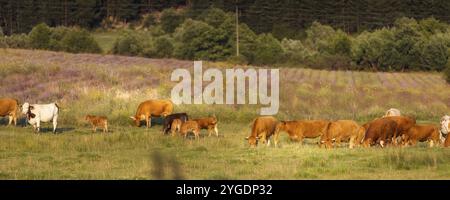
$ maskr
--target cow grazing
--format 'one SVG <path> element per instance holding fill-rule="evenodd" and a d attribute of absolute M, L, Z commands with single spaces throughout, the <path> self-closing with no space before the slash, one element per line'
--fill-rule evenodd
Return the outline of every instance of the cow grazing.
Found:
<path fill-rule="evenodd" d="M 172 128 L 171 129 L 172 122 L 176 119 L 180 119 L 183 123 L 187 121 L 188 121 L 188 115 L 185 113 L 174 113 L 176 114 L 171 114 L 166 116 L 164 120 L 163 131 L 164 134 L 167 134 Z"/>
<path fill-rule="evenodd" d="M 334 140 L 338 146 L 342 141 L 349 141 L 349 148 L 353 148 L 355 146 L 359 145 L 364 137 L 365 131 L 364 127 L 358 125 L 355 121 L 351 120 L 339 120 L 329 123 L 326 133 L 322 135 L 320 141 L 322 147 L 323 143 L 327 148 L 331 148 L 333 140 Z"/>
<path fill-rule="evenodd" d="M 394 120 L 386 118 L 381 118 L 373 121 L 369 123 L 362 127 L 368 127 L 366 130 L 363 142 L 363 146 L 365 147 L 369 147 L 371 145 L 376 144 L 380 144 L 382 148 L 386 145 L 383 144 L 390 142 L 392 137 L 397 133 L 397 124 Z"/>
<path fill-rule="evenodd" d="M 251 147 L 256 147 L 257 145 L 259 140 L 261 139 L 262 143 L 265 144 L 267 140 L 269 140 L 268 145 L 270 145 L 270 138 L 275 132 L 276 126 L 278 122 L 274 117 L 270 116 L 264 116 L 260 117 L 257 117 L 257 118 L 253 120 L 251 136 L 246 137 L 246 139 Z M 275 145 L 277 145 L 277 141 L 274 141 Z"/>
<path fill-rule="evenodd" d="M 197 119 L 193 119 L 193 121 L 196 121 L 199 125 L 200 129 L 206 129 L 208 130 L 208 134 L 210 137 L 213 131 L 214 131 L 217 137 L 219 136 L 218 134 L 218 130 L 217 126 L 218 122 L 217 118 L 214 116 L 210 117 Z"/>
<path fill-rule="evenodd" d="M 180 133 L 186 138 L 188 133 L 190 132 L 194 133 L 195 137 L 195 139 L 199 139 L 200 129 L 200 128 L 197 122 L 195 121 L 187 121 L 183 123 L 182 122 L 180 129 Z"/>
<path fill-rule="evenodd" d="M 181 130 L 181 126 L 184 122 L 180 119 L 173 119 L 172 121 L 170 131 L 171 129 L 171 135 L 173 136 L 177 135 L 175 134 Z"/>
<path fill-rule="evenodd" d="M 407 146 L 410 145 L 416 145 L 417 142 L 424 142 L 428 141 L 429 143 L 429 147 L 433 147 L 435 143 L 436 144 L 440 144 L 440 134 L 438 128 L 434 125 L 415 125 L 412 127 L 402 135 L 402 141 L 403 145 Z"/>
<path fill-rule="evenodd" d="M 279 132 L 283 131 L 287 132 L 291 140 L 296 141 L 302 143 L 304 138 L 316 138 L 321 136 L 326 133 L 328 127 L 329 121 L 323 120 L 301 120 L 299 121 L 281 121 L 281 122 L 277 124 L 275 136 L 275 141 L 277 141 L 278 140 Z"/>
<path fill-rule="evenodd" d="M 169 100 L 148 100 L 143 102 L 139 105 L 135 115 L 130 117 L 134 121 L 135 125 L 139 127 L 140 123 L 141 119 L 146 121 L 146 126 L 147 128 L 151 127 L 151 118 L 152 116 L 157 117 L 165 117 L 173 112 L 173 103 Z"/>
<path fill-rule="evenodd" d="M 99 116 L 87 115 L 85 116 L 85 120 L 89 122 L 91 125 L 94 132 L 96 132 L 97 128 L 98 127 L 102 127 L 104 133 L 108 132 L 108 126 L 107 117 L 103 116 Z"/>
<path fill-rule="evenodd" d="M 17 116 L 19 109 L 19 104 L 17 100 L 16 99 L 8 98 L 0 98 L 0 117 L 3 117 L 8 116 L 9 119 L 8 126 L 14 123 L 14 125 L 17 125 Z"/>
<path fill-rule="evenodd" d="M 416 120 L 414 118 L 402 116 L 393 116 L 391 117 L 385 117 L 385 119 L 390 119 L 396 122 L 397 126 L 396 130 L 397 130 L 391 138 L 394 145 L 398 144 L 397 143 L 397 137 L 399 137 L 403 134 L 404 134 L 412 127 L 416 124 Z"/>
<path fill-rule="evenodd" d="M 56 103 L 46 104 L 34 104 L 24 103 L 22 106 L 22 113 L 26 115 L 28 123 L 33 126 L 34 130 L 38 132 L 40 131 L 40 123 L 43 122 L 52 122 L 53 124 L 53 133 L 56 133 L 58 115 L 59 111 L 59 107 Z"/>
<path fill-rule="evenodd" d="M 400 110 L 394 108 L 390 108 L 392 109 L 387 110 L 384 116 L 383 117 L 399 116 L 401 116 Z"/>
<path fill-rule="evenodd" d="M 441 140 L 443 141 L 445 140 L 445 136 L 450 132 L 450 116 L 446 115 L 442 117 L 440 123 Z M 448 139 L 448 136 L 447 137 Z"/>

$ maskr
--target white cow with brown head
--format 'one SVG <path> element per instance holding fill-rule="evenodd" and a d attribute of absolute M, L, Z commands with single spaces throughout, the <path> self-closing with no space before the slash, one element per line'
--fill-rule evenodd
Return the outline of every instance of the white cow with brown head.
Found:
<path fill-rule="evenodd" d="M 41 131 L 40 130 L 40 123 L 43 122 L 52 122 L 53 124 L 53 133 L 56 133 L 57 121 L 58 117 L 59 109 L 58 105 L 56 103 L 46 104 L 30 104 L 26 102 L 22 106 L 22 112 L 27 118 L 28 123 L 33 126 L 34 130 L 37 132 Z"/>
<path fill-rule="evenodd" d="M 446 115 L 442 117 L 440 123 L 441 140 L 445 140 L 445 136 L 449 137 L 448 136 L 449 131 L 450 133 L 450 116 L 448 115 Z"/>

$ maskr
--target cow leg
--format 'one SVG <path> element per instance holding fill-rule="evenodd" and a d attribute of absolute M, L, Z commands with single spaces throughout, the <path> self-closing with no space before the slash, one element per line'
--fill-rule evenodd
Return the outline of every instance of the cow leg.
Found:
<path fill-rule="evenodd" d="M 147 128 L 150 128 L 151 126 L 151 117 L 150 116 L 146 116 L 146 124 Z"/>
<path fill-rule="evenodd" d="M 17 126 L 17 116 L 15 114 L 13 117 L 14 122 L 14 126 Z"/>
<path fill-rule="evenodd" d="M 211 137 L 212 133 L 212 129 L 208 127 L 208 137 Z"/>
<path fill-rule="evenodd" d="M 216 134 L 217 137 L 219 137 L 217 125 L 214 127 L 214 130 Z"/>
<path fill-rule="evenodd" d="M 430 148 L 434 147 L 434 141 L 432 140 L 429 141 L 429 146 Z"/>
<path fill-rule="evenodd" d="M 8 117 L 9 119 L 8 125 L 9 127 L 12 123 L 13 118 L 10 114 Z"/>
<path fill-rule="evenodd" d="M 381 141 L 379 142 L 382 148 L 384 148 L 384 146 L 385 142 L 383 140 L 379 140 Z"/>
<path fill-rule="evenodd" d="M 349 143 L 349 148 L 352 149 L 353 149 L 353 148 L 355 145 L 355 137 L 351 137 Z"/>
<path fill-rule="evenodd" d="M 53 133 L 56 134 L 57 122 L 57 117 L 54 117 L 52 121 L 53 125 Z"/>

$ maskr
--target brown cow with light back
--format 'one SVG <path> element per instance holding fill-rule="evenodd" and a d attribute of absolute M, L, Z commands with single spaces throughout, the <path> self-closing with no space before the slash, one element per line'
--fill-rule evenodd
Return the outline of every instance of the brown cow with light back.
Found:
<path fill-rule="evenodd" d="M 130 117 L 134 121 L 135 125 L 139 127 L 140 123 L 141 119 L 146 121 L 146 126 L 147 128 L 151 127 L 151 118 L 152 116 L 157 117 L 164 117 L 172 113 L 173 109 L 173 103 L 169 100 L 148 100 L 143 102 L 139 105 L 135 115 Z"/>
<path fill-rule="evenodd" d="M 322 135 L 320 140 L 321 146 L 325 144 L 325 147 L 329 148 L 333 147 L 333 139 L 338 146 L 342 141 L 349 141 L 349 149 L 359 145 L 364 137 L 365 132 L 365 128 L 359 125 L 353 120 L 337 120 L 329 123 L 326 133 Z"/>
<path fill-rule="evenodd" d="M 18 113 L 20 109 L 19 105 L 18 100 L 10 98 L 0 98 L 0 117 L 3 117 L 8 116 L 9 118 L 8 126 L 14 123 L 14 125 L 17 125 L 17 113 Z"/>
<path fill-rule="evenodd" d="M 281 122 L 277 124 L 274 141 L 276 145 L 277 144 L 280 131 L 282 131 L 287 132 L 291 140 L 295 141 L 302 142 L 304 138 L 316 138 L 321 136 L 326 133 L 328 125 L 330 122 L 326 120 L 302 120 L 298 121 L 281 121 Z"/>
<path fill-rule="evenodd" d="M 212 132 L 216 132 L 215 133 L 218 138 L 218 130 L 217 125 L 218 121 L 215 115 L 213 116 L 204 118 L 194 119 L 192 120 L 195 121 L 198 123 L 200 129 L 207 129 L 208 131 L 208 136 L 211 136 Z"/>
<path fill-rule="evenodd" d="M 436 145 L 440 144 L 440 133 L 437 126 L 433 125 L 429 124 L 430 125 L 415 125 L 412 127 L 402 135 L 402 141 L 403 145 L 407 146 L 410 145 L 414 145 L 418 142 L 429 142 L 429 147 L 433 147 L 436 143 Z"/>

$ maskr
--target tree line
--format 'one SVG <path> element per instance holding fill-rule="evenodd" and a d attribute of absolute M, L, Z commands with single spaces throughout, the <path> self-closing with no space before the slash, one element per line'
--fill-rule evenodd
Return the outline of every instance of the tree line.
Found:
<path fill-rule="evenodd" d="M 143 15 L 159 11 L 168 8 L 187 7 L 191 9 L 193 14 L 202 12 L 212 6 L 228 12 L 234 12 L 238 7 L 240 19 L 257 33 L 271 33 L 279 39 L 286 38 L 298 39 L 306 35 L 306 29 L 315 21 L 329 25 L 336 29 L 340 29 L 347 33 L 360 32 L 393 25 L 396 19 L 403 17 L 421 19 L 432 17 L 444 22 L 450 22 L 448 12 L 450 8 L 450 1 L 446 0 L 325 0 L 318 1 L 314 0 L 237 0 L 233 1 L 227 0 L 47 0 L 43 1 L 33 0 L 23 0 L 19 1 L 9 0 L 0 0 L 0 26 L 5 34 L 26 33 L 30 31 L 32 27 L 39 23 L 45 23 L 51 26 L 79 26 L 85 28 L 93 28 L 100 27 L 105 20 L 110 20 L 126 22 L 132 22 L 140 19 Z"/>

